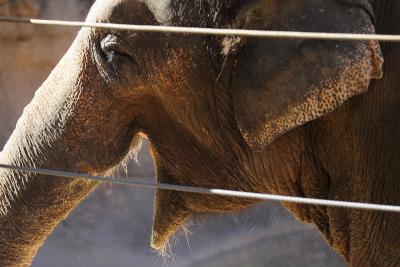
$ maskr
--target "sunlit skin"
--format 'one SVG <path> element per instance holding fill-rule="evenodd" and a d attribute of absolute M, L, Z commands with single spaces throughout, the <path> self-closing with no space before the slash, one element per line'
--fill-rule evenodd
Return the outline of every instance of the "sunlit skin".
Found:
<path fill-rule="evenodd" d="M 31 103 L 25 110 L 0 157 L 2 163 L 104 175 L 109 173 L 137 151 L 142 137 L 149 140 L 159 182 L 204 187 L 386 204 L 399 204 L 397 170 L 400 166 L 399 79 L 400 46 L 367 42 L 280 40 L 125 32 L 100 29 L 82 29 L 71 48 L 38 91 Z M 376 1 L 360 0 L 276 0 L 243 1 L 238 0 L 172 1 L 99 0 L 94 5 L 86 21 L 136 24 L 331 32 L 387 33 L 398 34 L 400 2 L 395 0 Z M 0 266 L 27 266 L 51 231 L 98 183 L 79 180 L 52 179 L 2 170 L 0 174 L 0 256 Z M 399 247 L 397 238 L 400 228 L 398 215 L 344 209 L 297 205 L 285 205 L 299 220 L 316 225 L 330 245 L 353 266 L 397 266 Z M 256 204 L 255 200 L 228 198 L 176 192 L 158 191 L 156 195 L 154 221 L 151 245 L 162 252 L 171 237 L 194 214 L 235 211 Z"/>

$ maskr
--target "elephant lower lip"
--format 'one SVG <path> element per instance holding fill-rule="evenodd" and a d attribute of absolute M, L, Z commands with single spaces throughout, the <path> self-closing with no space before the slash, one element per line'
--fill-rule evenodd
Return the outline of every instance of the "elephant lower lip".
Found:
<path fill-rule="evenodd" d="M 168 241 L 171 237 L 181 230 L 185 229 L 185 222 L 189 219 L 193 212 L 185 205 L 183 200 L 180 194 L 171 191 L 157 190 L 156 194 L 155 203 L 155 207 L 153 221 L 153 225 L 151 241 L 151 247 L 163 254 L 168 247 L 169 242 Z"/>

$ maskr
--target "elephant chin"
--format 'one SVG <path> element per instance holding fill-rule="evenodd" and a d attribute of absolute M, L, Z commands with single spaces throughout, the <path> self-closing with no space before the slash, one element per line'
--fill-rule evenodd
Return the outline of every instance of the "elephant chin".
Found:
<path fill-rule="evenodd" d="M 186 207 L 182 198 L 178 192 L 161 190 L 158 190 L 156 194 L 154 213 L 153 226 L 151 240 L 151 247 L 158 251 L 163 256 L 167 256 L 169 251 L 170 238 L 180 230 L 184 230 L 185 222 L 192 216 L 192 211 Z"/>

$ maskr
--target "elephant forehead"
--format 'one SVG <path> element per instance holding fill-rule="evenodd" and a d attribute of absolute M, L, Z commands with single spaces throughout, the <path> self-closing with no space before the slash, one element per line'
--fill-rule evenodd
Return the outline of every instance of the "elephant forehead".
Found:
<path fill-rule="evenodd" d="M 146 24 L 149 17 L 148 15 L 156 19 L 159 24 L 166 24 L 170 21 L 171 13 L 169 7 L 169 0 L 120 0 L 116 1 L 110 0 L 98 0 L 92 7 L 87 18 L 87 22 L 107 22 L 130 23 Z"/>
<path fill-rule="evenodd" d="M 151 10 L 157 21 L 161 24 L 169 24 L 172 14 L 171 10 L 169 6 L 170 2 L 170 0 L 143 0 L 147 5 L 150 10 Z"/>
<path fill-rule="evenodd" d="M 88 22 L 98 22 L 99 20 L 103 20 L 110 17 L 115 6 L 121 3 L 121 1 L 102 0 L 98 0 L 93 4 L 90 10 L 86 20 Z"/>

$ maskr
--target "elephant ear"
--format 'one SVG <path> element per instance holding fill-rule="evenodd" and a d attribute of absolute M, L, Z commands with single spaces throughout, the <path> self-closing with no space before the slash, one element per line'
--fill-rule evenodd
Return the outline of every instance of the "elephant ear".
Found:
<path fill-rule="evenodd" d="M 383 60 L 378 41 L 359 41 L 268 39 L 247 38 L 243 39 L 226 38 L 223 42 L 224 54 L 235 54 L 235 62 L 231 87 L 236 119 L 241 132 L 248 145 L 259 152 L 280 136 L 290 130 L 327 114 L 337 108 L 351 97 L 366 92 L 371 79 L 381 77 Z M 239 12 L 234 27 L 288 31 L 366 33 L 374 33 L 374 25 L 372 9 L 368 0 L 284 0 L 277 1 L 264 0 L 254 0 Z"/>

